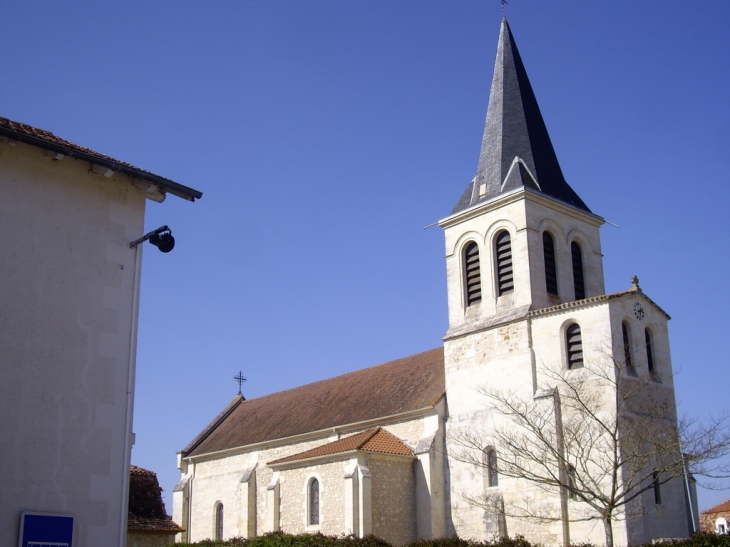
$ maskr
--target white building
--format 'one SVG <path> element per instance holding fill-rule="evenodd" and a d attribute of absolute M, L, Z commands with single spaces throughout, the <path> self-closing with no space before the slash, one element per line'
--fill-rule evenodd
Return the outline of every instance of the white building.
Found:
<path fill-rule="evenodd" d="M 589 209 L 564 178 L 507 22 L 502 22 L 478 172 L 450 214 L 438 223 L 445 230 L 449 324 L 444 347 L 353 373 L 252 400 L 238 397 L 177 456 L 182 477 L 173 494 L 174 520 L 186 528 L 185 540 L 257 535 L 267 531 L 375 534 L 397 545 L 423 537 L 457 536 L 486 540 L 500 534 L 522 534 L 530 540 L 551 545 L 579 542 L 604 543 L 604 530 L 600 521 L 578 522 L 587 504 L 565 487 L 548 492 L 518 478 L 502 476 L 488 458 L 500 458 L 501 445 L 489 446 L 490 436 L 504 423 L 476 388 L 498 389 L 531 400 L 553 400 L 555 429 L 565 427 L 547 372 L 556 368 L 566 374 L 580 374 L 590 362 L 613 372 L 614 363 L 623 363 L 631 377 L 626 382 L 645 382 L 647 393 L 670 406 L 668 431 L 675 431 L 676 421 L 666 313 L 641 292 L 636 279 L 627 292 L 605 295 L 599 227 L 605 222 Z M 675 478 L 642 493 L 626 508 L 634 518 L 613 522 L 616 544 L 634 544 L 660 537 L 686 537 L 690 527 L 683 479 Z M 482 434 L 486 467 L 464 462 L 457 441 L 463 431 Z M 559 517 L 543 524 L 516 516 L 509 509 L 528 497 Z M 486 494 L 499 501 L 501 510 L 474 503 Z M 580 484 L 581 461 L 570 470 L 554 468 L 556 475 L 567 471 Z M 611 390 L 597 394 L 610 402 Z"/>
<path fill-rule="evenodd" d="M 22 512 L 48 513 L 73 517 L 73 545 L 81 547 L 126 545 L 127 492 L 133 436 L 132 429 L 137 321 L 142 247 L 130 248 L 130 242 L 142 237 L 146 199 L 162 202 L 167 192 L 193 202 L 202 193 L 56 137 L 49 132 L 0 117 L 0 230 L 2 238 L 0 329 L 0 362 L 3 374 L 0 384 L 0 409 L 3 444 L 0 471 L 0 545 L 17 545 Z"/>

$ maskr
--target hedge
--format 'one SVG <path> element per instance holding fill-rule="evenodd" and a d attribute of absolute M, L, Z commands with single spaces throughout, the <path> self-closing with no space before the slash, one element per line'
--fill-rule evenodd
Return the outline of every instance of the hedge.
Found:
<path fill-rule="evenodd" d="M 372 535 L 362 538 L 358 538 L 351 536 L 327 536 L 320 534 L 304 534 L 294 535 L 275 532 L 252 538 L 235 538 L 223 541 L 205 540 L 194 543 L 179 543 L 171 544 L 167 547 L 394 547 L 389 543 Z M 457 538 L 443 538 L 431 540 L 421 540 L 404 545 L 403 547 L 542 547 L 538 545 L 533 545 L 520 536 L 513 538 L 505 538 L 492 542 L 479 542 Z M 671 542 L 671 547 L 730 547 L 730 535 L 718 535 L 711 533 L 697 533 L 690 538 Z M 581 543 L 573 547 L 597 547 L 587 543 Z M 651 547 L 657 544 L 647 544 L 639 547 Z"/>

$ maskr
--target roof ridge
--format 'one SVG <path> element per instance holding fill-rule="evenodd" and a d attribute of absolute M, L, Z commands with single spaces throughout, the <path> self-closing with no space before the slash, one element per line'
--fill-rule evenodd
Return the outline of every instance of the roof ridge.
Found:
<path fill-rule="evenodd" d="M 425 351 L 402 357 L 367 367 L 359 369 L 342 374 L 330 377 L 278 391 L 245 400 L 244 402 L 251 402 L 256 401 L 275 395 L 299 389 L 335 379 L 342 378 L 354 374 L 384 366 L 402 360 L 412 358 L 444 348 L 440 346 Z"/>

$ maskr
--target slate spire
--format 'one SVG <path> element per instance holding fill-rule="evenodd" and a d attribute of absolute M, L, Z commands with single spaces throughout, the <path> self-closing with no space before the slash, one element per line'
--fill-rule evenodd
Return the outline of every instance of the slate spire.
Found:
<path fill-rule="evenodd" d="M 553 197 L 589 212 L 590 210 L 565 180 L 523 64 L 507 21 L 503 17 L 500 33 L 488 106 L 487 116 L 478 167 L 476 176 L 452 211 L 452 214 L 465 209 L 481 201 L 487 200 L 520 187 L 526 187 Z"/>

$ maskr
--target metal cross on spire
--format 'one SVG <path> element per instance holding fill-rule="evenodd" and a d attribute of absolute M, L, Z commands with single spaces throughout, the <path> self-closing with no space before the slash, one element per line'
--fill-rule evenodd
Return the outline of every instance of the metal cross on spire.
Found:
<path fill-rule="evenodd" d="M 504 18 L 505 16 L 505 5 L 508 4 L 507 0 L 500 0 L 501 2 L 502 12 Z"/>
<path fill-rule="evenodd" d="M 238 382 L 239 386 L 238 395 L 242 395 L 242 383 L 247 381 L 247 379 L 243 376 L 241 371 L 239 371 L 239 373 L 233 378 Z"/>

